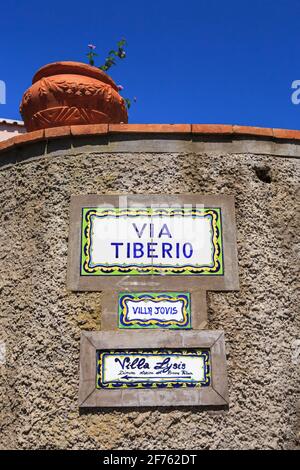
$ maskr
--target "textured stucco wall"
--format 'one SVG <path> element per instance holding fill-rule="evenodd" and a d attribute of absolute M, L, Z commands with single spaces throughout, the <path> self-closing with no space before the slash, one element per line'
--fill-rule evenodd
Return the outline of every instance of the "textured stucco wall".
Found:
<path fill-rule="evenodd" d="M 299 226 L 296 219 L 299 159 L 285 157 L 247 154 L 230 155 L 222 150 L 222 143 L 216 144 L 212 153 L 144 153 L 142 139 L 139 153 L 104 153 L 93 146 L 64 151 L 64 139 L 56 143 L 56 152 L 2 166 L 0 173 L 1 201 L 0 273 L 1 281 L 0 340 L 6 344 L 6 363 L 0 366 L 0 448 L 147 449 L 223 449 L 254 448 L 293 449 L 299 447 L 299 417 L 297 411 L 299 384 L 299 366 L 292 362 L 293 341 L 299 338 L 299 314 L 296 296 L 297 266 L 296 238 Z M 224 329 L 227 342 L 230 406 L 227 412 L 203 411 L 191 408 L 177 409 L 135 409 L 79 412 L 77 402 L 80 331 L 101 329 L 101 293 L 73 293 L 66 290 L 69 208 L 70 194 L 159 193 L 184 193 L 233 194 L 236 199 L 236 207 L 240 284 L 240 292 L 208 293 L 209 325 L 210 329 Z M 28 157 L 32 148 L 26 148 Z"/>

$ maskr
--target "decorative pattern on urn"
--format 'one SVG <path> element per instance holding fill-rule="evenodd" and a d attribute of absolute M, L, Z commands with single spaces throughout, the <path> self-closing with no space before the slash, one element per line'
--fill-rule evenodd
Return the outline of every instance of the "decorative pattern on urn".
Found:
<path fill-rule="evenodd" d="M 128 117 L 124 99 L 120 96 L 117 86 L 109 76 L 95 67 L 75 62 L 60 62 L 47 65 L 39 70 L 34 76 L 32 86 L 24 93 L 20 109 L 27 130 L 32 131 L 45 128 L 67 125 L 96 124 L 105 123 L 128 123 Z"/>

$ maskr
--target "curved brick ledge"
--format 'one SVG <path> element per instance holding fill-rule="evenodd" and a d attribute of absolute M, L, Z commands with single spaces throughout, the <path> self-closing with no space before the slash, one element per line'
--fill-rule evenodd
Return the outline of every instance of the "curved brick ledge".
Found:
<path fill-rule="evenodd" d="M 81 137 L 79 136 L 94 135 L 122 134 L 165 134 L 218 135 L 242 135 L 262 138 L 267 137 L 273 140 L 295 140 L 300 141 L 300 131 L 296 130 L 255 127 L 248 126 L 228 125 L 198 124 L 101 124 L 97 125 L 88 125 L 66 126 L 51 128 L 25 133 L 0 142 L 0 152 L 9 150 L 9 149 L 40 141 L 53 139 L 70 136 Z"/>

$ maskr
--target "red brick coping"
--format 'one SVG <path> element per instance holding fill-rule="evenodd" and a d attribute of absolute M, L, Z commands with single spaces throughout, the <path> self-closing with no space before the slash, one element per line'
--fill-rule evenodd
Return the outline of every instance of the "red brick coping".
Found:
<path fill-rule="evenodd" d="M 260 137 L 267 137 L 282 140 L 300 140 L 300 131 L 296 130 L 277 129 L 247 126 L 229 125 L 197 124 L 100 124 L 96 125 L 64 126 L 39 130 L 18 135 L 9 139 L 0 142 L 0 153 L 13 148 L 40 141 L 72 136 L 77 136 L 119 134 L 141 134 L 145 133 L 158 134 L 169 134 L 214 135 L 248 135 Z"/>

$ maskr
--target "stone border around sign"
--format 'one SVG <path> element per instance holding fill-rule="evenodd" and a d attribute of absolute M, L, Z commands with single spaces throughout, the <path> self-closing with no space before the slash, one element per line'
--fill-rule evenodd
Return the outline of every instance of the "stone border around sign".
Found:
<path fill-rule="evenodd" d="M 144 283 L 140 289 L 137 281 L 135 287 L 130 289 L 128 288 L 117 290 L 105 291 L 103 295 L 102 305 L 101 326 L 101 330 L 118 330 L 118 296 L 119 292 L 141 292 L 145 291 L 144 286 Z M 206 291 L 194 288 L 186 289 L 185 292 L 189 292 L 191 295 L 191 309 L 192 329 L 205 329 L 208 323 L 207 316 L 207 312 Z M 164 293 L 164 290 L 160 288 L 160 284 L 158 279 L 157 285 L 149 287 L 146 292 L 157 292 Z M 139 328 L 144 331 L 148 328 Z M 161 327 L 160 330 L 169 329 Z M 182 293 L 185 290 L 181 290 Z"/>
<path fill-rule="evenodd" d="M 80 195 L 71 197 L 69 239 L 67 287 L 73 291 L 103 291 L 117 288 L 121 290 L 130 289 L 139 282 L 139 289 L 147 290 L 160 280 L 161 290 L 186 290 L 190 288 L 199 288 L 205 290 L 239 290 L 237 251 L 235 216 L 234 197 L 229 195 L 210 195 L 192 194 L 180 195 L 176 194 L 172 195 L 151 194 L 147 195 L 133 195 L 122 194 L 118 195 Z M 149 207 L 153 205 L 164 207 L 181 206 L 185 204 L 203 204 L 207 207 L 220 207 L 222 211 L 222 220 L 223 246 L 225 274 L 221 276 L 193 276 L 157 275 L 119 276 L 80 276 L 81 232 L 81 215 L 83 207 L 105 207 L 109 206 L 122 207 L 135 207 L 139 206 Z"/>
<path fill-rule="evenodd" d="M 100 331 L 95 332 L 81 331 L 80 360 L 79 407 L 83 408 L 96 407 L 157 407 L 196 406 L 228 409 L 229 403 L 224 331 L 183 331 L 185 332 L 136 330 L 134 331 Z M 210 348 L 212 377 L 210 386 L 197 389 L 173 389 L 165 390 L 137 389 L 109 390 L 96 388 L 96 351 L 106 349 L 145 349 L 146 344 L 154 348 Z"/>

